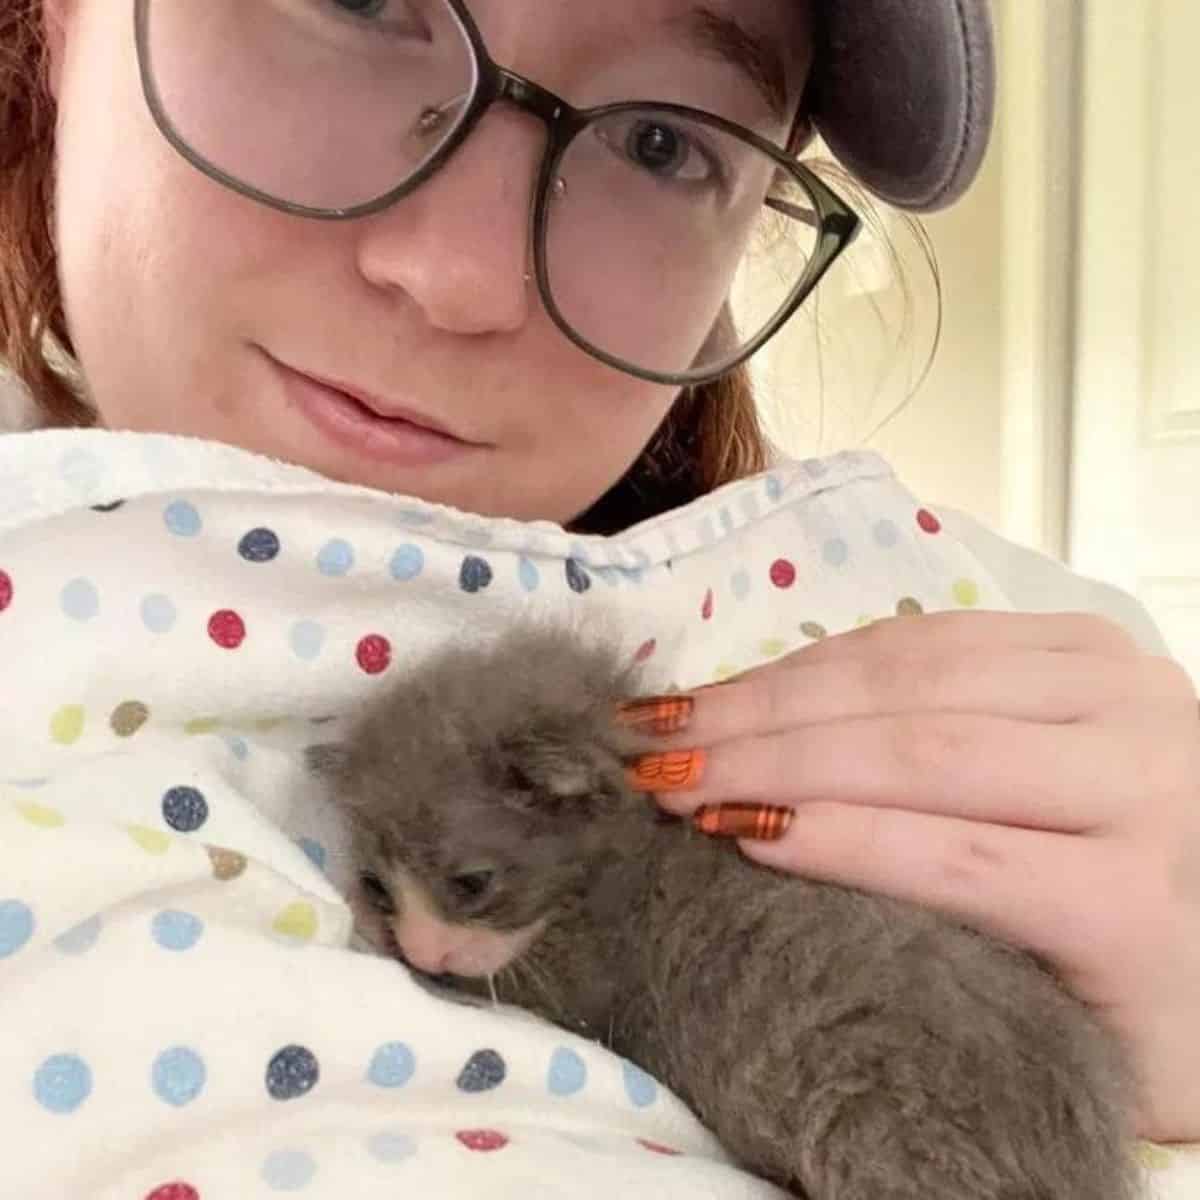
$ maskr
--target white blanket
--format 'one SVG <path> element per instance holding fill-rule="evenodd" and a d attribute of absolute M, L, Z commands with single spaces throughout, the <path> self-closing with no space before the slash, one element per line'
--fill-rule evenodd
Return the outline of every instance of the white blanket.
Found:
<path fill-rule="evenodd" d="M 553 526 L 487 520 L 340 485 L 224 447 L 178 439 L 86 432 L 44 432 L 0 437 L 0 1197 L 30 1200 L 245 1200 L 294 1193 L 313 1198 L 364 1196 L 752 1198 L 778 1193 L 729 1164 L 709 1134 L 653 1080 L 608 1052 L 515 1011 L 464 1004 L 424 990 L 395 962 L 352 950 L 343 838 L 329 801 L 301 768 L 303 748 L 442 639 L 485 639 L 514 618 L 565 622 L 621 640 L 650 690 L 704 684 L 877 616 L 947 607 L 1009 607 L 992 577 L 870 454 L 789 465 L 613 539 L 576 538 Z M 1162 1195 L 1200 1196 L 1192 1166 L 1176 1158 L 1158 1178 L 1187 1183 Z"/>

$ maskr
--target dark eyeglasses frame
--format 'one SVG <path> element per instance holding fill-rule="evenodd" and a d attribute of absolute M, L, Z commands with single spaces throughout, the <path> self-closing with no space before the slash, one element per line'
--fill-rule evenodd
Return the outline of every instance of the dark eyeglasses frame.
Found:
<path fill-rule="evenodd" d="M 149 42 L 149 0 L 134 0 L 135 36 L 143 93 L 159 131 L 180 155 L 210 179 L 261 204 L 292 215 L 323 220 L 350 220 L 380 212 L 396 203 L 433 175 L 466 139 L 492 105 L 503 100 L 540 119 L 548 129 L 548 140 L 540 169 L 531 224 L 536 279 L 541 301 L 561 333 L 591 356 L 616 369 L 647 381 L 669 385 L 694 386 L 714 380 L 748 360 L 782 329 L 861 230 L 861 219 L 826 183 L 792 156 L 755 132 L 712 113 L 677 104 L 630 101 L 579 110 L 539 84 L 494 63 L 464 0 L 444 0 L 459 20 L 471 46 L 478 83 L 458 126 L 422 167 L 399 186 L 368 202 L 346 208 L 319 208 L 293 203 L 266 193 L 229 174 L 196 152 L 174 128 L 154 81 Z M 817 230 L 817 246 L 807 270 L 775 317 L 753 340 L 720 366 L 672 374 L 647 370 L 607 353 L 577 333 L 560 311 L 551 292 L 545 248 L 550 207 L 559 165 L 575 138 L 596 120 L 631 111 L 649 111 L 682 118 L 720 130 L 768 156 L 813 198 L 814 211 L 769 198 L 766 205 Z"/>

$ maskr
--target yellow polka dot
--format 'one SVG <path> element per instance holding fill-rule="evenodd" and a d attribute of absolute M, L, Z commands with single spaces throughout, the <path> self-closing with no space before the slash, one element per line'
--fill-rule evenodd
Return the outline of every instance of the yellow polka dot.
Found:
<path fill-rule="evenodd" d="M 285 718 L 277 718 L 265 718 L 259 719 L 254 722 L 254 727 L 257 732 L 268 734 L 283 726 L 286 722 Z"/>
<path fill-rule="evenodd" d="M 911 597 L 905 597 L 898 602 L 897 609 L 897 615 L 902 616 L 919 616 L 924 614 L 924 607 L 919 601 Z"/>
<path fill-rule="evenodd" d="M 245 856 L 235 851 L 215 846 L 205 846 L 212 864 L 214 877 L 220 881 L 227 881 L 237 878 L 246 871 L 247 863 Z"/>
<path fill-rule="evenodd" d="M 128 701 L 119 705 L 113 712 L 110 718 L 110 726 L 119 737 L 130 737 L 144 726 L 149 717 L 149 710 L 147 706 L 139 701 Z"/>
<path fill-rule="evenodd" d="M 761 643 L 760 652 L 765 658 L 774 658 L 785 654 L 788 650 L 788 643 L 781 639 L 770 639 Z"/>
<path fill-rule="evenodd" d="M 51 716 L 50 727 L 51 739 L 59 745 L 71 745 L 78 741 L 83 733 L 85 722 L 85 709 L 78 705 L 69 705 L 61 708 Z"/>
<path fill-rule="evenodd" d="M 185 723 L 184 728 L 185 734 L 192 736 L 197 736 L 211 733 L 220 727 L 221 722 L 219 718 L 208 717 L 195 719 Z"/>
<path fill-rule="evenodd" d="M 168 851 L 171 841 L 170 836 L 165 833 L 142 826 L 128 826 L 127 830 L 131 838 L 146 852 L 153 855 L 163 855 Z"/>
<path fill-rule="evenodd" d="M 1170 1168 L 1174 1161 L 1174 1154 L 1165 1147 L 1150 1142 L 1142 1141 L 1137 1143 L 1134 1151 L 1135 1157 L 1144 1168 L 1151 1171 L 1164 1170 Z"/>
<path fill-rule="evenodd" d="M 62 826 L 65 822 L 65 818 L 62 813 L 54 809 L 33 803 L 23 803 L 16 806 L 19 813 L 33 825 L 43 828 L 56 828 Z"/>
<path fill-rule="evenodd" d="M 301 941 L 311 940 L 316 934 L 318 922 L 317 914 L 312 905 L 306 902 L 297 902 L 288 906 L 277 916 L 272 925 L 272 929 L 282 936 Z"/>
<path fill-rule="evenodd" d="M 818 623 L 812 622 L 807 622 L 801 625 L 801 632 L 807 637 L 814 640 L 822 640 L 828 637 L 828 632 L 823 626 Z"/>
<path fill-rule="evenodd" d="M 981 592 L 977 583 L 969 579 L 960 579 L 954 585 L 953 591 L 957 603 L 964 608 L 973 608 L 979 605 L 981 598 Z"/>
<path fill-rule="evenodd" d="M 736 667 L 726 663 L 724 663 L 717 666 L 713 674 L 713 679 L 717 682 L 723 682 L 737 675 L 738 671 Z"/>
<path fill-rule="evenodd" d="M 869 615 L 864 615 L 857 618 L 854 628 L 859 629 L 867 627 L 876 623 L 876 619 Z"/>

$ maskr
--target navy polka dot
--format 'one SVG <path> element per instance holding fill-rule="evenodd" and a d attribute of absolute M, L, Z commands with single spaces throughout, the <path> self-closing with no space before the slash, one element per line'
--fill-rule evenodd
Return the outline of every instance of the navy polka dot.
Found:
<path fill-rule="evenodd" d="M 200 829 L 207 821 L 209 814 L 209 807 L 205 798 L 201 792 L 191 787 L 173 787 L 163 797 L 162 805 L 163 817 L 167 824 L 177 831 L 187 833 Z"/>
<path fill-rule="evenodd" d="M 281 548 L 279 538 L 271 529 L 257 528 L 247 533 L 238 545 L 238 553 L 245 560 L 252 563 L 263 563 L 273 561 L 279 554 Z"/>
<path fill-rule="evenodd" d="M 33 933 L 35 922 L 32 910 L 23 902 L 16 900 L 0 901 L 0 960 L 13 955 L 29 941 Z"/>
<path fill-rule="evenodd" d="M 458 1089 L 468 1093 L 478 1093 L 493 1089 L 502 1084 L 506 1076 L 507 1070 L 504 1060 L 497 1052 L 491 1049 L 484 1049 L 474 1053 L 461 1071 L 457 1080 Z"/>
<path fill-rule="evenodd" d="M 304 1095 L 314 1087 L 319 1078 L 319 1063 L 313 1052 L 305 1047 L 293 1044 L 285 1047 L 277 1052 L 268 1063 L 265 1082 L 267 1090 L 272 1098 L 282 1101 L 294 1099 Z"/>
<path fill-rule="evenodd" d="M 469 556 L 464 559 L 461 567 L 459 580 L 461 589 L 470 594 L 475 594 L 487 588 L 492 583 L 493 573 L 490 564 L 485 560 L 476 556 Z"/>
<path fill-rule="evenodd" d="M 38 1067 L 33 1080 L 33 1091 L 36 1101 L 45 1109 L 55 1114 L 66 1115 L 75 1112 L 90 1096 L 94 1084 L 91 1069 L 83 1059 L 73 1054 L 58 1054 L 48 1058 Z"/>
<path fill-rule="evenodd" d="M 572 591 L 578 594 L 582 594 L 588 591 L 591 586 L 591 580 L 588 574 L 575 558 L 567 558 L 565 566 L 565 570 L 567 582 Z"/>
<path fill-rule="evenodd" d="M 155 916 L 151 925 L 151 931 L 155 941 L 165 949 L 182 952 L 193 948 L 202 936 L 204 929 L 204 923 L 192 914 L 176 910 L 164 910 Z"/>
<path fill-rule="evenodd" d="M 375 1053 L 368 1069 L 368 1079 L 377 1086 L 388 1088 L 398 1088 L 408 1083 L 415 1071 L 415 1058 L 411 1049 L 404 1042 L 393 1042 L 381 1046 Z"/>
<path fill-rule="evenodd" d="M 198 1053 L 188 1047 L 175 1047 L 161 1053 L 155 1060 L 151 1072 L 152 1087 L 158 1097 L 174 1107 L 183 1107 L 197 1098 L 203 1090 L 207 1076 L 206 1065 Z"/>

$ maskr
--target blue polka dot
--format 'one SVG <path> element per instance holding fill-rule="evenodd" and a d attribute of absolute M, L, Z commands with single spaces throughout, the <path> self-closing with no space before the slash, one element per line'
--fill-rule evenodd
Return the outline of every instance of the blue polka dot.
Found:
<path fill-rule="evenodd" d="M 61 952 L 72 955 L 82 954 L 91 949 L 98 939 L 101 929 L 101 920 L 98 915 L 94 915 L 55 938 L 54 944 Z"/>
<path fill-rule="evenodd" d="M 881 547 L 889 549 L 895 547 L 900 541 L 900 530 L 894 522 L 888 519 L 883 519 L 876 524 L 873 531 L 876 543 Z"/>
<path fill-rule="evenodd" d="M 743 600 L 749 596 L 752 588 L 752 580 L 750 574 L 744 570 L 739 570 L 731 577 L 731 589 L 736 599 Z"/>
<path fill-rule="evenodd" d="M 309 837 L 303 837 L 299 839 L 298 845 L 314 865 L 320 870 L 324 871 L 327 859 L 326 849 L 319 843 Z"/>
<path fill-rule="evenodd" d="M 635 1107 L 644 1108 L 654 1105 L 658 1092 L 658 1085 L 654 1079 L 631 1062 L 625 1061 L 623 1065 L 623 1077 L 626 1094 Z"/>
<path fill-rule="evenodd" d="M 272 561 L 279 555 L 281 548 L 280 539 L 271 529 L 257 528 L 247 533 L 239 543 L 238 552 L 241 557 L 248 562 L 259 564 Z"/>
<path fill-rule="evenodd" d="M 156 915 L 152 922 L 152 934 L 156 942 L 165 949 L 176 951 L 185 951 L 194 947 L 204 932 L 204 923 L 192 914 L 176 910 L 164 910 Z"/>
<path fill-rule="evenodd" d="M 93 498 L 98 489 L 103 467 L 101 461 L 88 451 L 76 449 L 65 454 L 59 464 L 60 473 L 64 480 L 85 499 Z"/>
<path fill-rule="evenodd" d="M 202 522 L 199 513 L 193 505 L 185 501 L 175 501 L 167 507 L 164 513 L 164 519 L 167 529 L 173 534 L 183 537 L 196 537 L 202 529 Z"/>
<path fill-rule="evenodd" d="M 521 587 L 528 593 L 536 591 L 540 585 L 541 580 L 539 571 L 534 563 L 526 557 L 522 556 L 519 561 L 518 570 L 518 576 Z"/>
<path fill-rule="evenodd" d="M 98 615 L 100 607 L 99 595 L 94 585 L 87 579 L 77 579 L 70 582 L 63 588 L 60 601 L 63 612 L 70 618 L 80 621 L 87 621 L 93 619 Z"/>
<path fill-rule="evenodd" d="M 279 1050 L 268 1063 L 265 1080 L 267 1091 L 272 1098 L 282 1101 L 298 1098 L 312 1089 L 318 1081 L 320 1072 L 319 1065 L 315 1055 L 306 1047 L 292 1044 Z"/>
<path fill-rule="evenodd" d="M 154 594 L 145 597 L 141 604 L 141 617 L 144 624 L 151 633 L 164 634 L 172 630 L 177 620 L 177 611 L 172 601 L 164 595 Z"/>
<path fill-rule="evenodd" d="M 376 1160 L 387 1163 L 401 1162 L 415 1155 L 417 1148 L 415 1139 L 407 1134 L 389 1131 L 382 1131 L 371 1136 L 367 1144 L 369 1152 Z"/>
<path fill-rule="evenodd" d="M 328 542 L 319 552 L 317 558 L 317 567 L 320 573 L 328 577 L 343 577 L 352 570 L 355 562 L 355 554 L 352 546 L 343 539 L 335 539 Z"/>
<path fill-rule="evenodd" d="M 207 822 L 209 815 L 209 806 L 203 794 L 193 787 L 182 786 L 171 788 L 163 795 L 162 810 L 165 822 L 176 831 L 186 833 L 195 832 Z"/>
<path fill-rule="evenodd" d="M 207 1077 L 206 1065 L 198 1053 L 186 1047 L 175 1047 L 161 1053 L 155 1060 L 151 1072 L 153 1090 L 160 1099 L 175 1107 L 183 1107 L 197 1098 L 203 1090 Z"/>
<path fill-rule="evenodd" d="M 503 1058 L 493 1049 L 484 1049 L 474 1053 L 462 1070 L 456 1082 L 459 1089 L 468 1093 L 478 1093 L 496 1088 L 505 1080 L 507 1068 Z"/>
<path fill-rule="evenodd" d="M 321 654 L 326 638 L 326 631 L 323 626 L 313 621 L 303 620 L 293 626 L 289 635 L 289 643 L 294 655 L 304 661 L 315 661 Z"/>
<path fill-rule="evenodd" d="M 317 1172 L 317 1164 L 307 1152 L 292 1150 L 274 1151 L 265 1161 L 262 1168 L 262 1178 L 271 1189 L 281 1192 L 294 1192 L 303 1190 L 311 1183 Z"/>
<path fill-rule="evenodd" d="M 368 1079 L 378 1087 L 393 1088 L 401 1087 L 409 1082 L 415 1071 L 415 1058 L 411 1049 L 404 1042 L 392 1042 L 379 1047 L 372 1058 L 368 1071 Z"/>
<path fill-rule="evenodd" d="M 424 569 L 425 563 L 425 558 L 421 549 L 417 545 L 407 544 L 398 548 L 392 557 L 390 565 L 390 572 L 394 580 L 401 582 L 409 582 L 420 576 Z"/>
<path fill-rule="evenodd" d="M 0 960 L 13 955 L 29 941 L 34 931 L 35 923 L 33 912 L 26 904 L 17 900 L 0 901 Z"/>
<path fill-rule="evenodd" d="M 83 1059 L 73 1054 L 58 1054 L 48 1058 L 38 1067 L 33 1080 L 33 1090 L 36 1101 L 44 1108 L 52 1113 L 65 1115 L 75 1112 L 87 1099 L 92 1092 L 93 1082 L 91 1069 Z"/>
<path fill-rule="evenodd" d="M 835 538 L 827 541 L 823 548 L 823 558 L 828 565 L 835 567 L 843 567 L 849 558 L 849 546 L 842 538 Z"/>
<path fill-rule="evenodd" d="M 461 589 L 469 594 L 475 594 L 487 588 L 492 583 L 493 573 L 490 564 L 485 560 L 477 556 L 468 556 L 463 560 L 460 570 L 459 581 Z"/>
<path fill-rule="evenodd" d="M 576 1094 L 585 1087 L 587 1079 L 586 1065 L 579 1054 L 569 1048 L 561 1047 L 555 1050 L 550 1063 L 547 1084 L 550 1093 L 559 1096 L 568 1096 Z"/>
<path fill-rule="evenodd" d="M 233 755 L 239 760 L 244 761 L 248 758 L 250 750 L 246 741 L 242 738 L 236 735 L 226 735 L 224 740 Z"/>
<path fill-rule="evenodd" d="M 779 478 L 773 475 L 769 475 L 766 480 L 766 492 L 769 499 L 773 502 L 777 502 L 781 497 L 783 493 L 783 487 Z"/>

